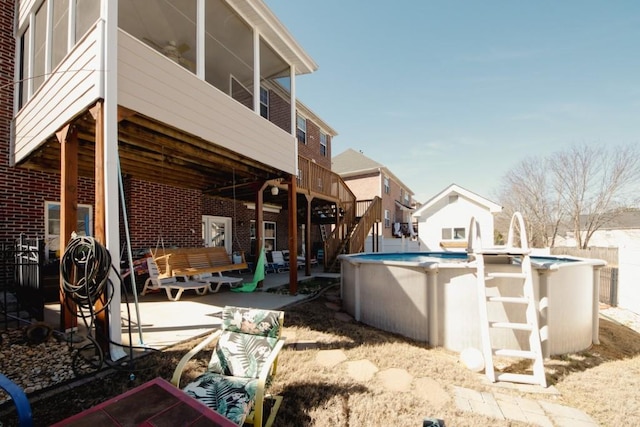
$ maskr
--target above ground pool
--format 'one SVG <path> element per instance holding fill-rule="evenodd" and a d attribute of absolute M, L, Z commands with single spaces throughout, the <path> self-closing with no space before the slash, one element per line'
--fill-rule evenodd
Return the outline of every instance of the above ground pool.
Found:
<path fill-rule="evenodd" d="M 377 328 L 459 352 L 469 347 L 482 349 L 479 322 L 479 308 L 475 261 L 465 252 L 419 252 L 415 253 L 377 253 L 341 255 L 341 288 L 343 308 L 357 320 Z M 537 301 L 543 356 L 547 356 L 581 351 L 598 342 L 599 288 L 599 269 L 605 265 L 605 261 L 568 257 L 532 257 L 534 294 Z M 490 330 L 494 347 L 528 349 L 528 333 L 514 330 Z M 488 303 L 487 307 L 491 319 L 508 322 L 525 322 L 523 310 L 508 304 Z M 487 294 L 495 296 L 513 296 L 514 286 L 508 279 L 495 278 L 487 282 Z M 485 272 L 520 272 L 517 258 L 508 263 L 491 263 L 490 257 L 485 257 Z"/>

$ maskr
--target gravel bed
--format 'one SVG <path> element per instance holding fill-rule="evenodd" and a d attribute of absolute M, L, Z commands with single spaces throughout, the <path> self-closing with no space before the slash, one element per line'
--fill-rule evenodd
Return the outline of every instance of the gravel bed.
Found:
<path fill-rule="evenodd" d="M 76 378 L 72 368 L 73 358 L 73 350 L 66 341 L 57 339 L 52 333 L 47 337 L 39 337 L 35 341 L 44 340 L 39 343 L 29 341 L 24 328 L 4 331 L 1 332 L 2 341 L 0 345 L 0 371 L 24 390 L 28 395 L 59 384 L 67 382 Z M 8 400 L 8 395 L 0 389 L 0 405 Z"/>

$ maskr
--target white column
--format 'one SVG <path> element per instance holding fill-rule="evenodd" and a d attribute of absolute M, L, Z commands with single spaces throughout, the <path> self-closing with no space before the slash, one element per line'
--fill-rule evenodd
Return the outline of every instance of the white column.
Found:
<path fill-rule="evenodd" d="M 200 79 L 205 80 L 205 35 L 206 31 L 205 22 L 205 0 L 197 0 L 197 25 L 196 32 L 197 30 L 196 49 L 196 74 Z"/>
<path fill-rule="evenodd" d="M 120 262 L 119 220 L 118 163 L 118 146 L 117 87 L 118 81 L 117 74 L 118 0 L 102 0 L 101 16 L 105 24 L 102 43 L 104 56 L 103 79 L 104 113 L 104 137 L 105 145 L 104 162 L 105 208 L 105 221 L 106 247 L 109 251 L 112 259 L 112 265 L 119 270 Z M 114 285 L 111 303 L 109 307 L 109 333 L 111 342 L 121 343 L 121 292 L 119 279 L 112 270 L 111 279 Z M 126 355 L 119 345 L 110 344 L 110 353 L 113 360 L 117 360 Z"/>
<path fill-rule="evenodd" d="M 45 64 L 44 71 L 45 75 L 44 80 L 46 80 L 51 72 L 52 57 L 53 41 L 53 1 L 49 1 L 47 4 L 46 29 L 45 40 Z"/>
<path fill-rule="evenodd" d="M 71 52 L 71 51 L 75 45 L 76 41 L 76 37 L 75 33 L 76 27 L 76 21 L 77 9 L 75 1 L 69 1 L 68 18 L 68 24 L 67 53 Z"/>
<path fill-rule="evenodd" d="M 299 146 L 296 135 L 297 124 L 296 123 L 297 114 L 296 113 L 296 96 L 295 73 L 295 66 L 291 64 L 290 75 L 290 82 L 291 104 L 291 132 L 294 138 L 294 159 L 296 171 L 295 173 L 298 177 L 299 167 L 298 161 L 299 159 L 298 153 L 299 151 Z"/>
<path fill-rule="evenodd" d="M 253 68 L 254 66 L 253 75 L 253 108 L 255 113 L 260 114 L 260 35 L 258 29 L 254 27 L 253 32 Z"/>
<path fill-rule="evenodd" d="M 295 66 L 291 64 L 290 71 L 290 90 L 291 122 L 291 133 L 295 138 L 296 134 L 296 96 L 295 73 Z M 297 143 L 296 145 L 296 151 L 297 149 Z"/>

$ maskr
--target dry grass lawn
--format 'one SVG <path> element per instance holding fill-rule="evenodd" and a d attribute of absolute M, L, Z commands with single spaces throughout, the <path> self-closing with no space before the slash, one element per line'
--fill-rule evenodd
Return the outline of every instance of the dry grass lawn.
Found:
<path fill-rule="evenodd" d="M 443 349 L 433 349 L 410 340 L 353 322 L 345 322 L 335 318 L 335 312 L 326 305 L 330 291 L 313 300 L 285 309 L 285 333 L 290 343 L 281 353 L 277 375 L 271 390 L 285 398 L 274 425 L 283 427 L 322 426 L 352 427 L 367 426 L 421 426 L 425 416 L 444 419 L 447 427 L 487 425 L 498 426 L 523 426 L 529 424 L 494 419 L 458 410 L 453 399 L 455 386 L 497 393 L 512 394 L 536 400 L 545 400 L 582 409 L 603 426 L 640 426 L 640 335 L 625 327 L 606 320 L 601 320 L 601 344 L 581 353 L 556 357 L 546 363 L 548 380 L 561 394 L 528 394 L 487 384 L 482 375 L 469 371 L 459 363 L 457 354 Z M 36 400 L 33 404 L 35 425 L 47 425 L 81 411 L 157 376 L 169 379 L 178 360 L 194 343 L 188 342 L 141 359 L 135 366 L 136 380 L 129 381 L 130 370 L 116 373 L 46 399 Z M 354 361 L 366 359 L 379 369 L 370 379 L 356 380 L 350 374 Z M 320 350 L 342 350 L 347 359 L 332 367 L 320 365 L 316 358 Z M 406 370 L 412 377 L 406 389 L 398 391 L 383 388 L 381 379 L 388 375 L 401 380 L 402 370 Z M 185 374 L 185 382 L 197 375 L 208 360 L 208 351 L 190 364 Z M 6 414 L 0 417 L 0 425 L 15 425 L 15 417 Z M 526 366 L 516 363 L 507 368 L 512 371 L 522 372 Z"/>

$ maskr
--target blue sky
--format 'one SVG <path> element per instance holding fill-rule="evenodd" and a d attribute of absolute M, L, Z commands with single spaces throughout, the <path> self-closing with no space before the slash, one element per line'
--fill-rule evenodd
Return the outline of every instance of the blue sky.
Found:
<path fill-rule="evenodd" d="M 296 79 L 297 97 L 339 133 L 331 145 L 335 156 L 350 147 L 387 166 L 415 192 L 417 201 L 424 202 L 453 182 L 494 201 L 504 174 L 528 156 L 548 155 L 576 143 L 621 145 L 640 142 L 640 1 L 536 1 L 326 0 L 266 0 L 267 4 L 319 66 L 319 71 Z"/>

